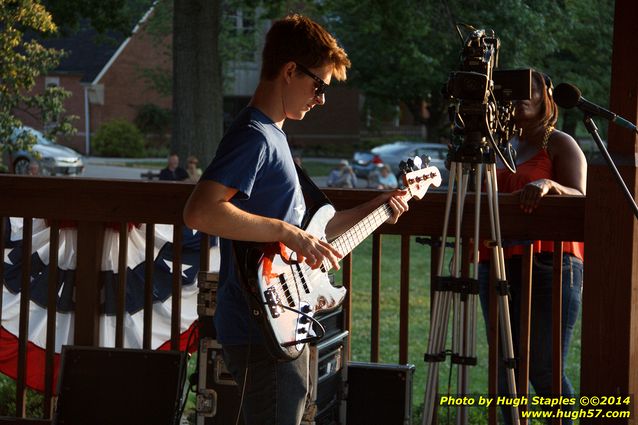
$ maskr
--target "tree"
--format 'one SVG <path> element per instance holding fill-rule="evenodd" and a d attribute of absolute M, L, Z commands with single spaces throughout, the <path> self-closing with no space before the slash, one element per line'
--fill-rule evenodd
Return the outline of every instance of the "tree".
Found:
<path fill-rule="evenodd" d="M 171 150 L 184 158 L 190 154 L 198 157 L 204 162 L 211 160 L 223 130 L 223 100 L 221 63 L 218 46 L 221 22 L 221 3 L 217 1 L 201 0 L 174 0 L 173 7 L 174 12 L 173 21 L 173 118 Z"/>
<path fill-rule="evenodd" d="M 257 36 L 255 32 L 261 22 L 276 13 L 281 2 L 275 1 L 265 4 L 258 0 L 230 0 L 215 2 L 162 0 L 157 4 L 149 26 L 149 31 L 159 47 L 171 32 L 174 40 L 165 53 L 173 62 L 172 73 L 160 68 L 147 68 L 143 70 L 143 75 L 150 87 L 163 94 L 173 96 L 173 121 L 171 149 L 182 158 L 192 154 L 198 157 L 205 163 L 211 160 L 223 133 L 223 89 L 229 87 L 233 77 L 229 64 L 246 60 L 252 62 L 257 52 Z M 249 27 L 237 28 L 238 17 L 243 17 L 240 21 L 251 23 Z M 263 13 L 257 14 L 258 9 Z"/>
<path fill-rule="evenodd" d="M 614 21 L 614 0 L 595 1 L 589 0 L 582 0 L 578 2 L 565 2 L 564 6 L 560 12 L 563 19 L 556 19 L 556 30 L 561 32 L 561 41 L 555 51 L 545 57 L 542 62 L 549 74 L 559 78 L 557 82 L 569 82 L 579 87 L 587 99 L 604 106 L 609 104 L 611 68 L 612 40 Z M 582 114 L 577 110 L 568 110 L 563 113 L 563 130 L 571 134 L 575 134 L 577 126 L 582 118 Z M 606 136 L 607 126 L 601 126 L 601 133 Z"/>
<path fill-rule="evenodd" d="M 35 39 L 25 40 L 25 31 L 29 30 L 41 34 L 54 34 L 57 29 L 50 15 L 38 0 L 0 1 L 0 82 L 0 153 L 5 152 L 11 153 L 21 149 L 29 149 L 35 142 L 35 138 L 30 132 L 21 132 L 15 140 L 10 141 L 15 129 L 22 126 L 22 122 L 15 114 L 19 111 L 28 114 L 44 123 L 56 122 L 56 125 L 48 129 L 47 135 L 52 138 L 61 133 L 69 133 L 73 131 L 71 121 L 74 117 L 64 115 L 63 101 L 71 94 L 60 87 L 48 87 L 41 93 L 34 93 L 36 78 L 57 66 L 63 53 L 54 49 L 45 48 Z"/>

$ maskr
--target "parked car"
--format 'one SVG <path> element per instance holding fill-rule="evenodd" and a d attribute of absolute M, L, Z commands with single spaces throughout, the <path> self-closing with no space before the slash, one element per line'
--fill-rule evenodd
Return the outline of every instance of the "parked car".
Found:
<path fill-rule="evenodd" d="M 36 142 L 32 147 L 32 151 L 21 150 L 14 152 L 11 157 L 15 174 L 29 174 L 30 164 L 35 161 L 39 166 L 39 174 L 44 175 L 80 175 L 84 170 L 84 165 L 82 155 L 74 150 L 56 143 L 46 138 L 41 132 L 27 126 L 14 130 L 11 140 L 15 140 L 22 131 L 27 131 L 36 137 Z"/>
<path fill-rule="evenodd" d="M 445 162 L 449 148 L 443 144 L 422 142 L 404 141 L 395 142 L 378 146 L 369 151 L 365 151 L 355 152 L 352 161 L 352 167 L 357 177 L 370 180 L 374 173 L 384 164 L 390 166 L 392 172 L 399 177 L 401 173 L 399 167 L 400 162 L 416 156 L 420 156 L 424 164 L 429 161 L 429 164 L 437 167 L 441 173 L 443 181 L 442 186 L 446 185 L 448 180 L 448 171 L 445 166 Z"/>

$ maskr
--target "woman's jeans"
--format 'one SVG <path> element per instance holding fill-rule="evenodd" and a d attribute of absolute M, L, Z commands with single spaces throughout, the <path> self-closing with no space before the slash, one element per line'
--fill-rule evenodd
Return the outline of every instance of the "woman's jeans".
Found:
<path fill-rule="evenodd" d="M 299 358 L 289 362 L 278 361 L 271 355 L 263 344 L 254 344 L 250 345 L 223 345 L 223 357 L 227 368 L 238 384 L 240 393 L 245 384 L 243 397 L 242 412 L 245 424 L 256 425 L 300 425 L 309 395 L 309 348 L 306 347 Z"/>
<path fill-rule="evenodd" d="M 552 397 L 552 297 L 553 253 L 543 252 L 533 255 L 530 333 L 530 368 L 529 377 L 536 395 Z M 583 275 L 583 262 L 567 252 L 563 255 L 562 274 L 562 362 L 564 366 L 574 326 L 577 320 L 581 303 Z M 520 332 L 520 316 L 522 261 L 519 255 L 505 261 L 506 269 L 506 277 L 509 283 L 511 296 L 509 304 L 514 352 L 514 357 L 519 357 L 518 349 Z M 489 297 L 488 288 L 490 264 L 486 262 L 479 265 L 480 299 L 486 328 L 488 324 L 488 303 Z M 562 395 L 568 397 L 574 394 L 573 386 L 562 370 Z M 505 376 L 501 362 L 499 365 L 499 393 L 508 394 Z M 503 408 L 504 423 L 511 423 L 510 408 Z M 563 424 L 572 424 L 571 419 L 563 418 Z M 564 410 L 572 408 L 568 406 L 561 406 Z"/>

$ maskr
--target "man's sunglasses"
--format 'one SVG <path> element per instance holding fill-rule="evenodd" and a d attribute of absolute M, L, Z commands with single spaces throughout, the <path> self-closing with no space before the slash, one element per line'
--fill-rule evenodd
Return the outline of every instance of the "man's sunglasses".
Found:
<path fill-rule="evenodd" d="M 325 90 L 328 85 L 320 78 L 304 66 L 300 64 L 296 63 L 297 68 L 303 73 L 312 78 L 316 82 L 315 95 L 316 97 L 320 97 L 325 94 Z"/>

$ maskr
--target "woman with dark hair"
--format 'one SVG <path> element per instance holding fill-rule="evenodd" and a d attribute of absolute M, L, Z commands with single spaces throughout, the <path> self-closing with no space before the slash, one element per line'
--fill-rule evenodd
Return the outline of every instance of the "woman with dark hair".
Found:
<path fill-rule="evenodd" d="M 556 129 L 555 125 L 558 117 L 558 108 L 552 97 L 553 86 L 549 77 L 537 71 L 532 72 L 532 99 L 517 102 L 515 114 L 515 120 L 522 133 L 511 141 L 516 151 L 516 173 L 512 173 L 506 168 L 498 168 L 497 175 L 499 192 L 519 193 L 521 209 L 531 215 L 542 197 L 548 194 L 561 195 L 585 195 L 586 177 L 586 159 L 578 144 L 571 136 Z M 553 241 L 532 241 L 533 253 L 530 348 L 530 380 L 537 395 L 550 397 L 552 384 L 552 316 Z M 562 354 L 564 363 L 581 302 L 584 245 L 579 242 L 563 242 L 562 283 Z M 523 245 L 504 241 L 506 275 L 510 284 L 510 314 L 515 357 L 517 357 L 519 336 L 522 264 Z M 479 268 L 480 298 L 486 325 L 488 320 L 489 251 L 482 248 Z M 562 370 L 562 394 L 566 396 L 573 395 L 574 389 Z M 506 393 L 504 372 L 499 370 L 499 392 Z M 505 423 L 511 422 L 510 409 L 503 409 Z M 571 419 L 565 418 L 563 423 L 571 423 Z"/>

